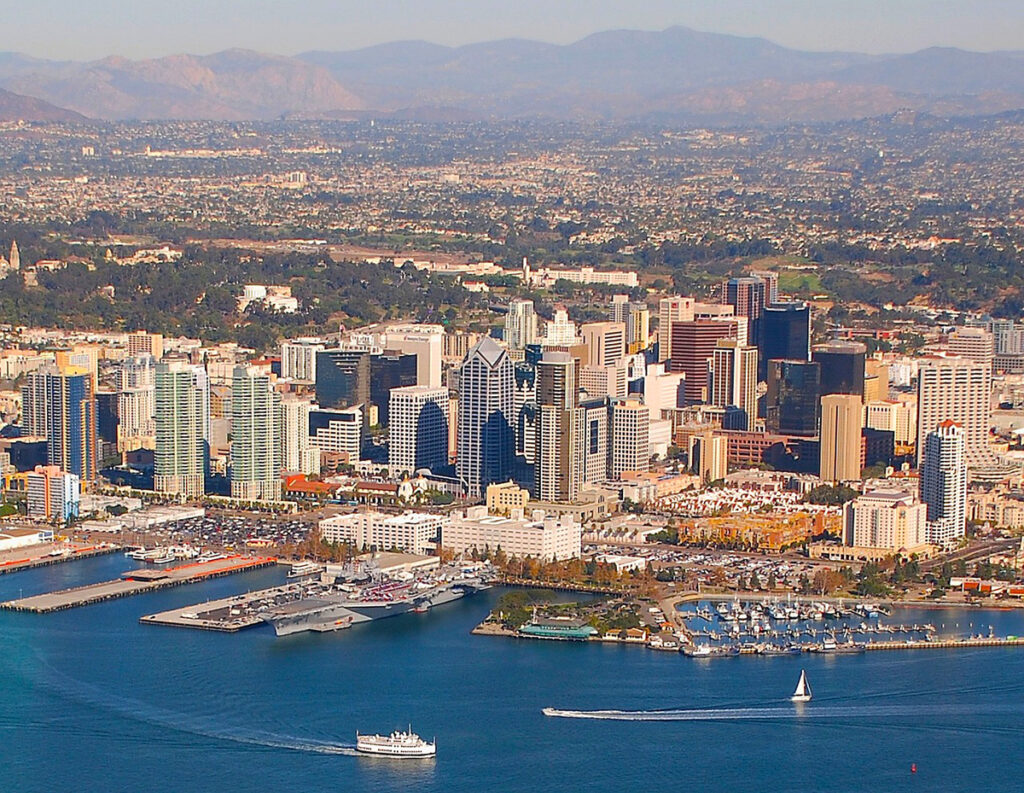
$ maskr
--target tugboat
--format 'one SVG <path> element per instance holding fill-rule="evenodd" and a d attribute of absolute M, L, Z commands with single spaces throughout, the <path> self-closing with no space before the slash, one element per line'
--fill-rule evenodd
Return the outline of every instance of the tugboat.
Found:
<path fill-rule="evenodd" d="M 813 696 L 809 685 L 807 681 L 805 671 L 802 670 L 795 692 L 790 699 L 796 703 L 802 703 L 809 702 Z"/>
<path fill-rule="evenodd" d="M 398 758 L 421 758 L 434 757 L 436 753 L 436 740 L 427 742 L 411 731 L 411 726 L 409 731 L 394 731 L 389 736 L 375 735 L 362 735 L 357 732 L 356 736 L 357 742 L 356 747 L 357 751 L 364 754 Z"/>

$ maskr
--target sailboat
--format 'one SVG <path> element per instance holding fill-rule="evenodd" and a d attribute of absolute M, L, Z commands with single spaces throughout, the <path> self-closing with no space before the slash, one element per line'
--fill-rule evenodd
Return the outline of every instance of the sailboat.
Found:
<path fill-rule="evenodd" d="M 810 701 L 812 697 L 812 693 L 809 685 L 807 681 L 805 671 L 802 670 L 796 689 L 790 701 L 803 703 Z"/>

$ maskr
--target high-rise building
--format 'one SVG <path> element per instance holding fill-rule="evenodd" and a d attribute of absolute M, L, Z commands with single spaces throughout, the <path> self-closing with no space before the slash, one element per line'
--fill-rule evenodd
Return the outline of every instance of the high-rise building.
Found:
<path fill-rule="evenodd" d="M 364 434 L 363 406 L 356 406 L 336 410 L 312 409 L 309 414 L 309 434 L 311 444 L 320 451 L 345 455 L 349 462 L 354 462 L 360 459 Z"/>
<path fill-rule="evenodd" d="M 309 401 L 290 395 L 284 395 L 280 405 L 279 434 L 281 453 L 281 471 L 297 472 L 309 475 L 320 473 L 320 449 L 311 443 L 309 431 L 309 415 L 317 407 Z"/>
<path fill-rule="evenodd" d="M 747 343 L 753 346 L 760 346 L 762 342 L 762 319 L 766 302 L 766 285 L 764 280 L 758 277 L 747 276 L 728 279 L 723 286 L 722 293 L 722 302 L 733 307 L 736 316 L 746 317 L 748 321 L 748 334 Z"/>
<path fill-rule="evenodd" d="M 625 345 L 627 354 L 633 354 L 646 349 L 650 330 L 650 313 L 646 304 L 637 302 L 630 302 L 628 295 L 613 295 L 609 315 L 611 322 L 622 323 L 625 327 Z"/>
<path fill-rule="evenodd" d="M 969 468 L 994 465 L 996 459 L 988 444 L 991 418 L 991 368 L 966 358 L 934 356 L 921 359 L 918 366 L 917 434 L 922 439 L 943 421 L 952 420 L 960 426 L 964 436 L 966 462 Z M 918 444 L 918 465 L 922 464 L 924 448 L 923 444 Z"/>
<path fill-rule="evenodd" d="M 580 386 L 590 398 L 608 397 L 617 398 L 626 398 L 628 389 L 627 374 L 627 367 L 623 358 L 617 364 L 604 366 L 582 366 L 580 370 Z"/>
<path fill-rule="evenodd" d="M 515 383 L 514 366 L 506 351 L 489 337 L 483 337 L 468 353 L 459 370 L 459 395 L 457 415 L 457 473 L 471 495 L 481 497 L 489 483 L 508 481 L 514 460 L 515 440 L 512 426 Z"/>
<path fill-rule="evenodd" d="M 894 443 L 902 445 L 915 444 L 917 439 L 916 412 L 914 406 L 907 403 L 884 400 L 866 403 L 865 408 L 865 427 L 873 429 L 893 432 Z"/>
<path fill-rule="evenodd" d="M 580 454 L 582 462 L 581 479 L 583 483 L 594 484 L 604 482 L 608 477 L 608 471 L 610 451 L 610 400 L 606 398 L 584 400 L 580 404 L 583 423 L 580 445 Z"/>
<path fill-rule="evenodd" d="M 889 396 L 889 365 L 875 358 L 865 358 L 865 372 L 863 401 L 866 403 L 887 400 Z"/>
<path fill-rule="evenodd" d="M 966 435 L 953 420 L 943 420 L 924 438 L 920 477 L 921 500 L 927 507 L 927 542 L 939 545 L 949 545 L 965 535 L 968 475 L 966 457 Z"/>
<path fill-rule="evenodd" d="M 894 551 L 908 550 L 924 545 L 927 541 L 926 523 L 927 507 L 916 499 L 913 494 L 895 490 L 880 490 L 866 493 L 846 503 L 843 508 L 843 541 L 846 546 L 890 549 Z"/>
<path fill-rule="evenodd" d="M 546 323 L 544 337 L 541 343 L 545 346 L 569 346 L 577 344 L 578 340 L 575 323 L 568 318 L 568 313 L 564 307 L 557 307 L 554 311 L 553 321 Z"/>
<path fill-rule="evenodd" d="M 316 355 L 315 384 L 317 402 L 324 409 L 346 408 L 362 405 L 367 412 L 371 399 L 371 356 L 368 351 L 335 349 L 318 351 Z M 369 420 L 364 415 L 364 421 Z"/>
<path fill-rule="evenodd" d="M 694 297 L 673 297 L 663 298 L 659 301 L 658 362 L 668 361 L 672 356 L 672 324 L 676 322 L 690 322 L 694 320 Z"/>
<path fill-rule="evenodd" d="M 535 417 L 536 413 L 535 392 L 536 372 L 535 365 L 520 363 L 515 365 L 514 374 L 515 389 L 514 393 L 513 426 L 515 437 L 515 454 L 528 464 L 533 465 L 535 452 Z"/>
<path fill-rule="evenodd" d="M 666 373 L 663 364 L 648 365 L 643 381 L 644 402 L 650 407 L 652 420 L 657 420 L 662 418 L 665 411 L 673 410 L 683 406 L 684 398 L 684 376 L 680 373 Z"/>
<path fill-rule="evenodd" d="M 762 322 L 762 341 L 759 352 L 766 365 L 768 360 L 781 359 L 803 361 L 810 360 L 810 310 L 808 304 L 801 302 L 791 302 L 766 306 Z"/>
<path fill-rule="evenodd" d="M 155 430 L 154 491 L 192 498 L 204 495 L 210 433 L 209 426 L 209 385 L 205 369 L 179 360 L 157 363 L 155 378 Z"/>
<path fill-rule="evenodd" d="M 380 355 L 372 355 L 370 362 L 370 403 L 376 410 L 376 423 L 383 427 L 389 424 L 390 393 L 394 389 L 417 385 L 418 378 L 419 358 L 417 354 L 406 354 L 389 350 Z"/>
<path fill-rule="evenodd" d="M 389 470 L 393 477 L 397 473 L 411 473 L 425 468 L 435 472 L 448 466 L 448 417 L 449 395 L 447 388 L 431 388 L 427 386 L 408 386 L 392 390 L 390 395 L 389 424 L 388 434 L 389 444 Z"/>
<path fill-rule="evenodd" d="M 709 372 L 709 403 L 723 407 L 735 407 L 745 415 L 740 418 L 740 429 L 750 431 L 754 429 L 757 416 L 757 348 L 740 345 L 738 341 L 731 339 L 719 339 L 713 351 Z"/>
<path fill-rule="evenodd" d="M 536 399 L 537 403 L 537 435 L 535 469 L 535 496 L 542 501 L 561 502 L 573 501 L 577 498 L 582 482 L 582 432 L 583 412 L 579 405 L 579 360 L 564 352 L 546 352 L 537 365 Z"/>
<path fill-rule="evenodd" d="M 952 331 L 948 338 L 948 348 L 951 355 L 962 357 L 988 367 L 991 372 L 995 351 L 995 336 L 984 328 L 976 327 L 960 327 Z"/>
<path fill-rule="evenodd" d="M 386 342 L 385 349 L 392 350 L 405 355 L 415 355 L 417 360 L 415 385 L 439 389 L 442 385 L 442 363 L 445 335 L 443 326 L 436 324 L 403 324 L 389 327 L 386 333 Z"/>
<path fill-rule="evenodd" d="M 812 360 L 820 364 L 820 387 L 822 396 L 832 394 L 853 394 L 863 397 L 864 385 L 866 348 L 864 344 L 857 342 L 836 341 L 814 346 L 812 350 Z"/>
<path fill-rule="evenodd" d="M 689 458 L 691 471 L 700 477 L 701 481 L 705 483 L 717 481 L 725 478 L 728 472 L 727 437 L 708 431 L 691 436 L 689 446 Z"/>
<path fill-rule="evenodd" d="M 612 401 L 612 441 L 609 448 L 610 466 L 610 478 L 619 480 L 625 472 L 647 472 L 650 467 L 649 439 L 650 435 L 650 410 L 639 398 Z"/>
<path fill-rule="evenodd" d="M 127 348 L 129 357 L 150 356 L 157 362 L 163 357 L 164 339 L 163 334 L 138 331 L 128 335 Z"/>
<path fill-rule="evenodd" d="M 252 366 L 236 366 L 232 377 L 232 431 L 230 480 L 232 497 L 236 499 L 278 501 L 281 497 L 281 445 L 279 428 L 281 395 L 274 387 L 269 375 Z"/>
<path fill-rule="evenodd" d="M 770 360 L 767 366 L 767 392 L 765 398 L 765 424 L 767 432 L 788 435 L 813 436 L 818 434 L 820 411 L 820 363 L 803 360 Z"/>
<path fill-rule="evenodd" d="M 862 423 L 862 406 L 860 397 L 852 394 L 830 394 L 821 397 L 820 469 L 818 474 L 823 481 L 832 482 L 859 480 L 861 471 Z"/>
<path fill-rule="evenodd" d="M 140 448 L 152 448 L 155 441 L 155 376 L 157 359 L 147 351 L 121 361 L 117 399 L 118 425 L 116 439 L 118 451 L 122 452 Z M 139 334 L 129 336 L 130 341 Z"/>
<path fill-rule="evenodd" d="M 29 518 L 65 522 L 79 515 L 81 488 L 81 479 L 77 476 L 63 471 L 57 466 L 36 466 L 34 470 L 26 475 L 27 494 L 27 514 Z"/>
<path fill-rule="evenodd" d="M 588 350 L 588 359 L 582 363 L 595 366 L 612 366 L 626 355 L 626 327 L 624 323 L 612 322 L 593 322 L 583 324 L 580 328 L 580 335 Z"/>
<path fill-rule="evenodd" d="M 47 441 L 47 463 L 77 476 L 84 482 L 93 482 L 97 476 L 97 433 L 96 410 L 92 376 L 87 370 L 71 367 L 61 371 L 50 365 L 27 375 L 27 382 L 22 391 L 22 410 L 24 434 L 45 437 Z"/>
<path fill-rule="evenodd" d="M 684 393 L 687 404 L 707 403 L 708 391 L 708 366 L 719 340 L 729 338 L 736 338 L 736 324 L 730 321 L 708 320 L 695 320 L 688 322 L 684 321 L 672 323 L 672 348 L 674 352 L 670 364 L 670 372 L 683 373 L 685 377 Z"/>
<path fill-rule="evenodd" d="M 538 336 L 537 316 L 535 312 L 534 301 L 527 299 L 514 299 L 510 302 L 505 321 L 505 340 L 509 348 L 515 350 L 525 349 L 526 345 L 536 343 Z"/>
<path fill-rule="evenodd" d="M 325 349 L 325 345 L 321 339 L 315 338 L 300 338 L 284 341 L 281 345 L 281 378 L 285 379 L 308 383 L 316 383 L 316 372 L 317 354 Z"/>

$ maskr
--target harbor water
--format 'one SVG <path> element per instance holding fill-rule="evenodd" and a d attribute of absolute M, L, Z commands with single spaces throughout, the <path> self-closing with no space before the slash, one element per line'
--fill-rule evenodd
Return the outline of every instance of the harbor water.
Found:
<path fill-rule="evenodd" d="M 284 568 L 273 568 L 46 615 L 0 612 L 0 777 L 3 789 L 21 793 L 146 791 L 446 791 L 624 791 L 646 789 L 721 791 L 1019 791 L 1024 741 L 1024 648 L 918 650 L 877 653 L 693 659 L 625 645 L 517 640 L 469 635 L 499 595 L 495 590 L 420 614 L 372 623 L 333 634 L 304 634 L 277 639 L 268 627 L 227 634 L 139 625 L 139 616 L 284 582 Z M 0 600 L 110 579 L 138 563 L 113 555 L 0 577 Z M 1024 614 L 1018 611 L 898 611 L 887 622 L 935 625 L 937 634 L 1024 634 Z M 438 739 L 437 759 L 400 761 L 354 756 L 355 732 L 386 732 L 409 725 L 424 737 Z M 801 707 L 787 701 L 804 668 L 815 698 Z M 545 706 L 581 714 L 587 718 L 549 718 L 541 713 Z"/>

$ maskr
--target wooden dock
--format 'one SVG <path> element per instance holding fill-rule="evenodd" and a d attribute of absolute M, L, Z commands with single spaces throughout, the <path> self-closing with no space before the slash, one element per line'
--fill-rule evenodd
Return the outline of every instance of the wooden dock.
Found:
<path fill-rule="evenodd" d="M 873 642 L 865 644 L 865 649 L 869 651 L 921 649 L 950 649 L 1004 647 L 1024 647 L 1024 638 L 1012 636 L 1003 638 L 991 637 L 956 639 L 935 639 L 927 641 L 903 641 Z"/>
<path fill-rule="evenodd" d="M 191 563 L 169 568 L 153 568 L 127 572 L 118 579 L 19 599 L 0 603 L 0 607 L 7 610 L 40 613 L 59 611 L 177 586 L 275 565 L 277 560 L 267 557 L 232 556 L 222 559 Z"/>

